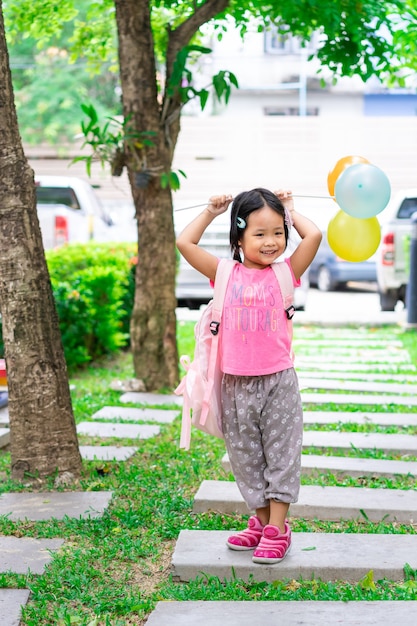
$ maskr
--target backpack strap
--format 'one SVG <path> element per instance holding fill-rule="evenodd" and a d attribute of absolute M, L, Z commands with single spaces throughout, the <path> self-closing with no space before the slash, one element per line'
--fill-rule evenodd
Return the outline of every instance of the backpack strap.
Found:
<path fill-rule="evenodd" d="M 228 283 L 233 267 L 237 262 L 230 259 L 221 258 L 219 262 L 217 269 L 214 287 L 213 303 L 212 308 L 212 323 L 210 327 L 211 332 L 215 336 L 217 335 L 216 330 L 220 324 L 226 291 Z"/>
<path fill-rule="evenodd" d="M 292 320 L 295 310 L 293 305 L 294 295 L 294 291 L 293 278 L 290 269 L 285 261 L 283 262 L 275 263 L 271 264 L 274 271 L 280 288 L 283 300 L 283 303 L 287 318 L 287 330 L 291 343 L 292 341 L 293 333 Z"/>
<path fill-rule="evenodd" d="M 217 269 L 214 287 L 214 292 L 212 308 L 212 319 L 210 325 L 210 329 L 213 336 L 211 343 L 208 370 L 208 384 L 204 396 L 202 404 L 202 410 L 200 420 L 200 424 L 204 425 L 206 421 L 210 405 L 210 400 L 214 384 L 219 338 L 219 330 L 222 314 L 227 285 L 233 268 L 237 261 L 222 258 L 219 262 Z"/>

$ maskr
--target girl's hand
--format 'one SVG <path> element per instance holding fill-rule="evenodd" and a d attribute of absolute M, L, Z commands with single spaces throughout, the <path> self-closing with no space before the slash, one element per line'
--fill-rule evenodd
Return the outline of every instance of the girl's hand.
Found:
<path fill-rule="evenodd" d="M 209 203 L 206 209 L 211 213 L 215 215 L 219 215 L 227 211 L 228 206 L 232 202 L 233 198 L 230 194 L 228 195 L 213 196 L 209 198 Z"/>
<path fill-rule="evenodd" d="M 294 203 L 292 193 L 292 192 L 293 191 L 280 189 L 276 191 L 273 192 L 282 203 L 283 205 L 290 213 L 295 210 L 294 207 Z"/>

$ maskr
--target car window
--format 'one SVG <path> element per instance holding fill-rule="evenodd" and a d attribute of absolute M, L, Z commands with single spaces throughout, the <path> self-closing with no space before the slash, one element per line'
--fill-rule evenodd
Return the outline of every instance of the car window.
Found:
<path fill-rule="evenodd" d="M 59 187 L 36 186 L 36 192 L 37 202 L 40 204 L 62 204 L 70 207 L 76 210 L 80 210 L 80 206 L 74 192 L 71 188 Z"/>
<path fill-rule="evenodd" d="M 399 219 L 410 219 L 413 213 L 417 211 L 417 198 L 407 198 L 403 200 L 403 201 L 399 209 L 397 217 Z"/>

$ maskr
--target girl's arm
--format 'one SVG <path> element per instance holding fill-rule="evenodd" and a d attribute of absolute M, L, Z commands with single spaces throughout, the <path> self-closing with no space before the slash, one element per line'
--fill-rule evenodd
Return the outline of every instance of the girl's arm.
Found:
<path fill-rule="evenodd" d="M 214 196 L 209 199 L 208 206 L 181 232 L 176 241 L 177 247 L 184 258 L 198 271 L 214 282 L 218 263 L 218 258 L 197 245 L 206 229 L 217 216 L 225 212 L 232 200 L 232 196 L 228 195 L 221 196 Z"/>
<path fill-rule="evenodd" d="M 302 240 L 293 253 L 290 258 L 292 269 L 296 279 L 300 279 L 301 275 L 305 272 L 313 260 L 317 252 L 322 238 L 321 230 L 309 219 L 295 211 L 293 199 L 291 192 L 280 190 L 275 192 L 277 196 L 288 210 L 293 223 L 293 226 L 300 236 Z"/>

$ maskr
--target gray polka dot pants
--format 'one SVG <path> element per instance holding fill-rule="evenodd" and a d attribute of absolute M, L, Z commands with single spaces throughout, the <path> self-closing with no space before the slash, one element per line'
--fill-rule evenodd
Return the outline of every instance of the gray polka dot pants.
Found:
<path fill-rule="evenodd" d="M 271 499 L 286 503 L 297 502 L 300 484 L 303 424 L 301 400 L 296 372 L 292 368 L 274 374 L 255 377 L 244 377 L 224 374 L 222 384 L 222 419 L 224 436 L 232 470 L 239 489 L 250 510 L 268 506 Z"/>

